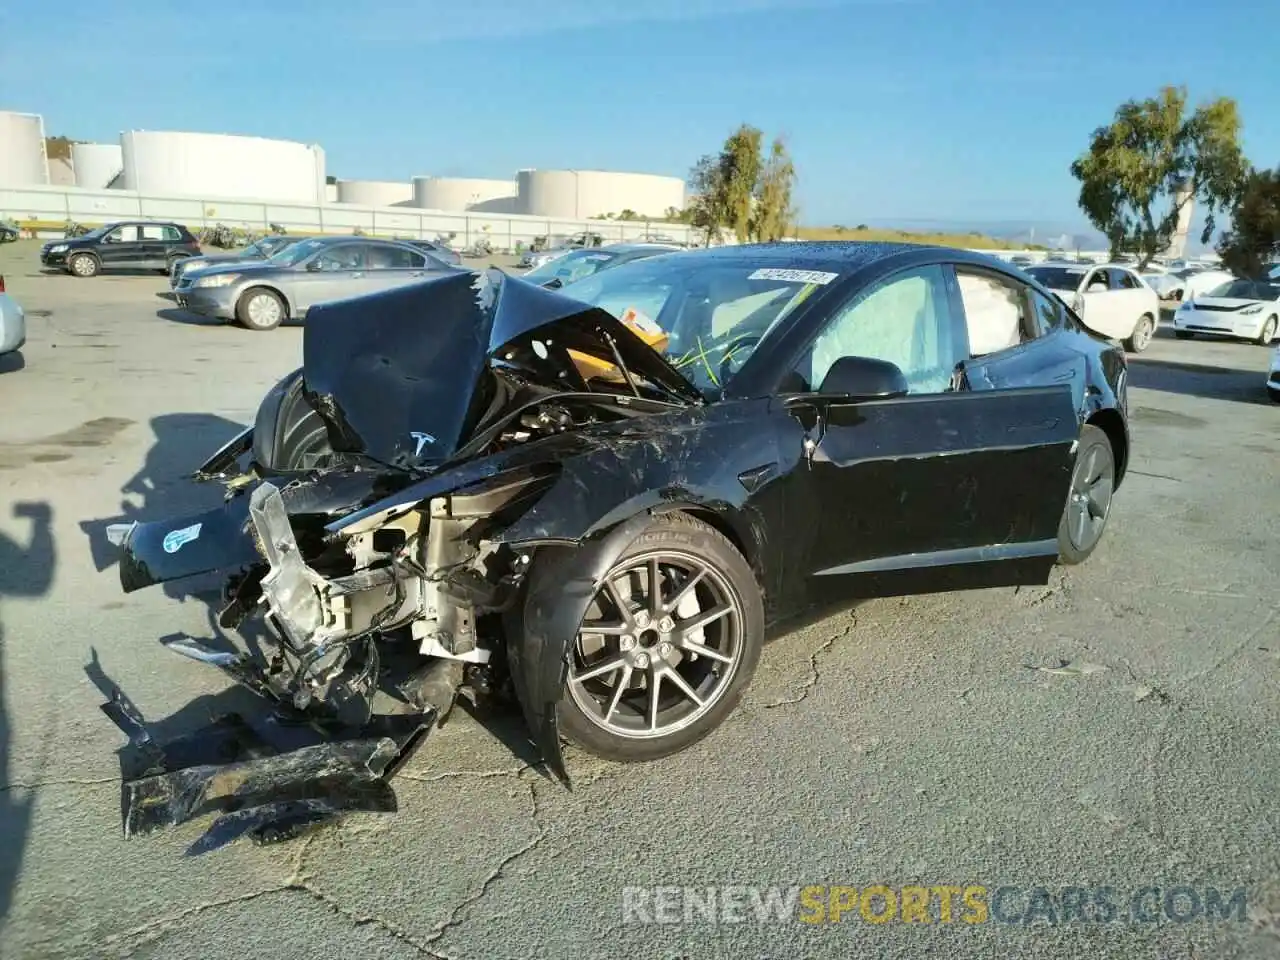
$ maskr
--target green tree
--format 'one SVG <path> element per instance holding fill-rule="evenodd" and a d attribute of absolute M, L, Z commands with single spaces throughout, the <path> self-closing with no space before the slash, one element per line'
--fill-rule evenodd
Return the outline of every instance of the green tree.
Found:
<path fill-rule="evenodd" d="M 723 193 L 723 205 L 726 215 L 725 223 L 733 229 L 740 243 L 751 239 L 753 210 L 763 165 L 761 157 L 763 133 L 755 127 L 743 124 L 726 139 L 718 160 L 720 186 Z"/>
<path fill-rule="evenodd" d="M 795 219 L 795 213 L 792 202 L 792 194 L 795 178 L 794 166 L 782 138 L 777 138 L 772 142 L 768 159 L 761 166 L 754 193 L 754 209 L 751 221 L 751 234 L 753 239 L 760 241 L 775 241 L 787 235 Z"/>
<path fill-rule="evenodd" d="M 1216 212 L 1228 209 L 1237 195 L 1247 167 L 1239 145 L 1240 122 L 1235 100 L 1220 98 L 1189 111 L 1186 89 L 1166 86 L 1157 97 L 1120 104 L 1111 123 L 1094 131 L 1087 151 L 1071 164 L 1071 174 L 1080 182 L 1079 205 L 1095 227 L 1109 239 L 1113 256 L 1128 252 L 1138 256 L 1140 269 L 1170 244 L 1177 226 L 1183 203 L 1196 199 L 1207 211 L 1202 243 L 1213 235 Z"/>
<path fill-rule="evenodd" d="M 1232 228 L 1220 240 L 1217 249 L 1225 266 L 1240 276 L 1262 278 L 1280 255 L 1280 167 L 1273 171 L 1251 170 L 1232 210 Z"/>

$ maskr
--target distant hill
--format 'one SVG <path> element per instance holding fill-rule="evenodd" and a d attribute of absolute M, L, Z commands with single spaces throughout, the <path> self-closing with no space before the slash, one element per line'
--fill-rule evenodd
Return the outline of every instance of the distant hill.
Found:
<path fill-rule="evenodd" d="M 1018 240 L 1003 239 L 977 232 L 949 232 L 911 231 L 860 225 L 856 227 L 800 227 L 797 231 L 799 238 L 805 240 L 836 240 L 913 243 L 972 249 L 1006 250 L 1015 249 L 1044 249 Z"/>

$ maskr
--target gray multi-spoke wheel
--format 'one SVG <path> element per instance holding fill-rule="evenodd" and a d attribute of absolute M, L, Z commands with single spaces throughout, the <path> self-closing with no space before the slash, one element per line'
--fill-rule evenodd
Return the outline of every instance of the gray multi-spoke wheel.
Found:
<path fill-rule="evenodd" d="M 1110 513 L 1116 478 L 1115 456 L 1108 435 L 1099 428 L 1087 424 L 1082 429 L 1067 502 L 1059 529 L 1059 556 L 1064 563 L 1075 564 L 1084 561 L 1100 542 Z"/>
<path fill-rule="evenodd" d="M 593 753 L 615 760 L 649 760 L 675 753 L 708 735 L 732 711 L 755 670 L 763 640 L 763 609 L 758 587 L 749 566 L 735 548 L 714 529 L 684 514 L 657 516 L 604 577 L 580 627 L 570 659 L 567 689 L 558 714 L 566 736 Z"/>
<path fill-rule="evenodd" d="M 88 278 L 96 276 L 100 269 L 100 263 L 95 255 L 84 253 L 73 255 L 68 264 L 70 271 L 75 277 Z"/>
<path fill-rule="evenodd" d="M 1273 315 L 1266 320 L 1257 340 L 1255 341 L 1258 345 L 1267 346 L 1275 339 L 1277 331 L 1278 322 L 1278 318 Z"/>
<path fill-rule="evenodd" d="M 252 288 L 241 295 L 236 308 L 237 317 L 240 323 L 249 329 L 261 331 L 271 330 L 280 325 L 287 316 L 287 308 L 282 298 L 274 291 L 264 287 Z"/>
<path fill-rule="evenodd" d="M 1133 331 L 1130 336 L 1125 342 L 1125 347 L 1128 352 L 1139 353 L 1147 349 L 1154 338 L 1156 330 L 1156 321 L 1150 314 L 1144 314 L 1137 322 Z"/>

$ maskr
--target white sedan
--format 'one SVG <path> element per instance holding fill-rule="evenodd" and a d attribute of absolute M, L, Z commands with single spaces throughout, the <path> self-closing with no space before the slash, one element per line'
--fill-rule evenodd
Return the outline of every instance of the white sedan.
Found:
<path fill-rule="evenodd" d="M 1128 351 L 1137 353 L 1146 349 L 1154 337 L 1160 313 L 1160 296 L 1131 268 L 1122 264 L 1084 265 L 1047 263 L 1028 267 L 1025 271 L 1043 286 L 1055 292 L 1081 319 L 1089 328 L 1107 337 L 1122 341 Z"/>
<path fill-rule="evenodd" d="M 18 351 L 24 345 L 26 338 L 25 314 L 20 304 L 5 292 L 4 278 L 0 275 L 0 355 Z"/>
<path fill-rule="evenodd" d="M 1233 279 L 1195 298 L 1184 301 L 1175 314 L 1173 323 L 1175 336 L 1180 339 L 1190 339 L 1199 333 L 1248 340 L 1264 346 L 1272 342 L 1280 329 L 1280 282 Z"/>
<path fill-rule="evenodd" d="M 1280 346 L 1273 351 L 1271 358 L 1270 367 L 1267 383 L 1268 394 L 1273 402 L 1280 403 Z"/>

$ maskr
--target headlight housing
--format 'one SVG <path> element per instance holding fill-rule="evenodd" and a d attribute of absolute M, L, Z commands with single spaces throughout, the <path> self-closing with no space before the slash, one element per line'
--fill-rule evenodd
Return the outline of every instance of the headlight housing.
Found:
<path fill-rule="evenodd" d="M 1262 304 L 1256 304 L 1245 308 L 1239 312 L 1243 315 L 1251 315 L 1260 313 L 1262 310 Z"/>
<path fill-rule="evenodd" d="M 193 286 L 199 288 L 214 288 L 223 287 L 231 284 L 238 280 L 241 275 L 232 273 L 233 274 L 216 274 L 197 278 L 194 282 Z"/>
<path fill-rule="evenodd" d="M 67 251 L 69 249 L 69 245 L 65 243 L 58 243 L 48 248 L 50 253 L 58 253 Z"/>

